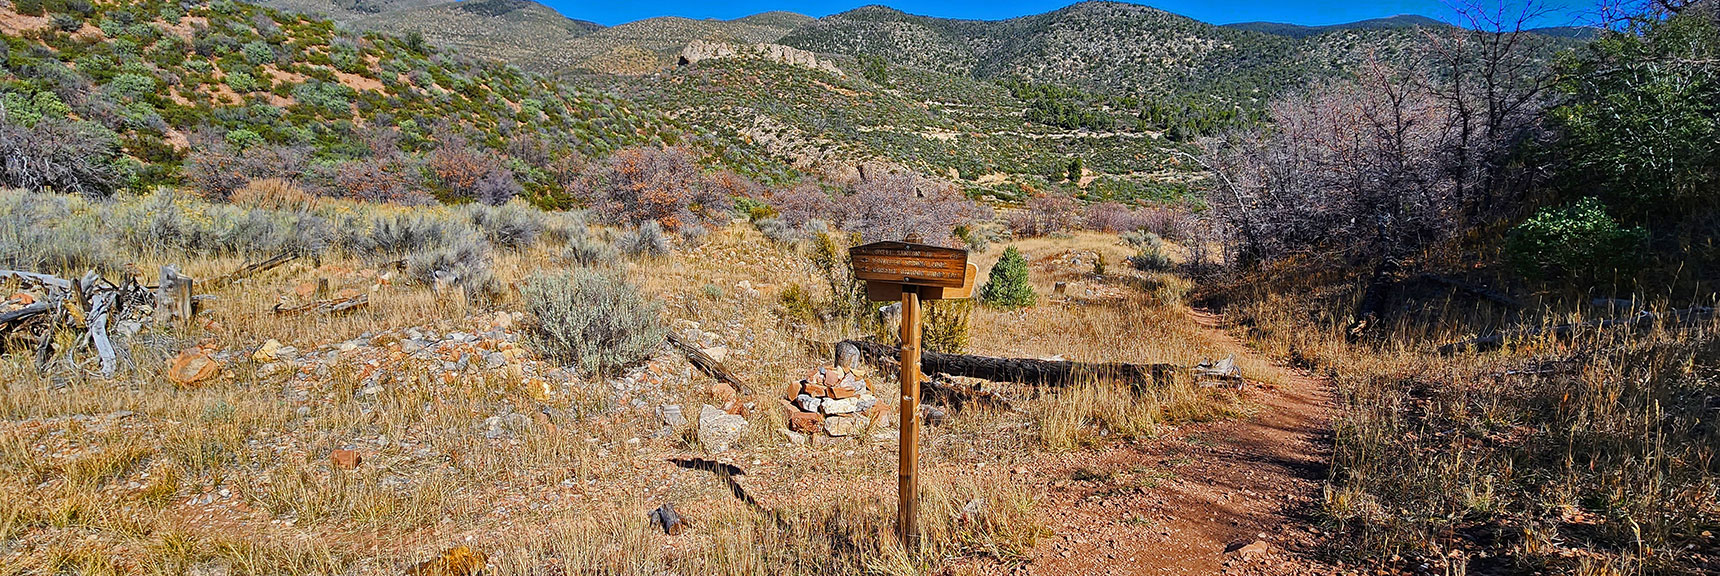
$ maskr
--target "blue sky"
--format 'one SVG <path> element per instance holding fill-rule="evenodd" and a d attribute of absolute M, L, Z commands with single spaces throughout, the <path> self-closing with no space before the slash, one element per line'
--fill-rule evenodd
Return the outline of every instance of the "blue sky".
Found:
<path fill-rule="evenodd" d="M 819 17 L 870 4 L 884 4 L 909 13 L 942 17 L 980 19 L 1001 19 L 1050 11 L 1071 4 L 1073 0 L 896 0 L 739 0 L 718 2 L 694 0 L 609 1 L 571 0 L 538 0 L 573 18 L 592 21 L 609 26 L 656 16 L 730 19 L 772 10 L 786 10 Z M 1450 4 L 1437 0 L 1384 0 L 1373 2 L 1350 0 L 1159 0 L 1140 3 L 1212 23 L 1267 21 L 1312 25 L 1332 24 L 1400 14 L 1419 14 L 1449 21 L 1452 14 Z M 1556 0 L 1564 8 L 1538 21 L 1539 26 L 1570 25 L 1585 4 Z"/>

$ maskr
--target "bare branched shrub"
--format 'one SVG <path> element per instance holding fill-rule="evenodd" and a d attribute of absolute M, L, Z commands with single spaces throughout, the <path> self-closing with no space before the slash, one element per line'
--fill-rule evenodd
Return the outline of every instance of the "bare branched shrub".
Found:
<path fill-rule="evenodd" d="M 85 124 L 49 118 L 41 120 L 31 127 L 18 126 L 0 118 L 0 185 L 36 191 L 50 191 L 72 193 L 88 196 L 107 196 L 120 184 L 121 175 L 112 162 L 117 158 L 118 146 L 112 135 Z"/>
<path fill-rule="evenodd" d="M 351 161 L 341 164 L 335 175 L 336 195 L 366 201 L 392 203 L 406 205 L 422 205 L 434 202 L 434 198 L 421 189 L 421 183 L 416 168 L 404 158 L 393 156 Z"/>
<path fill-rule="evenodd" d="M 1037 196 L 1028 200 L 1022 210 L 1010 212 L 1007 217 L 1011 232 L 1017 237 L 1029 237 L 1042 236 L 1073 231 L 1083 223 L 1082 211 L 1079 202 L 1068 196 L 1050 194 Z"/>
<path fill-rule="evenodd" d="M 798 228 L 813 220 L 830 220 L 837 212 L 829 193 L 815 183 L 803 182 L 789 189 L 774 192 L 768 196 L 768 202 L 777 212 L 777 217 L 791 227 Z"/>
<path fill-rule="evenodd" d="M 310 158 L 310 152 L 308 148 L 267 145 L 252 146 L 241 149 L 235 147 L 225 138 L 206 131 L 195 134 L 190 140 L 191 151 L 185 162 L 184 171 L 186 182 L 203 197 L 213 200 L 226 200 L 235 192 L 254 180 L 277 179 L 290 181 L 304 172 Z"/>
<path fill-rule="evenodd" d="M 580 268 L 565 274 L 532 276 L 521 288 L 525 309 L 532 319 L 531 328 L 532 342 L 541 354 L 553 360 L 574 366 L 588 375 L 614 375 L 649 358 L 662 343 L 665 332 L 658 317 L 660 305 L 648 298 L 618 273 L 589 268 Z"/>
<path fill-rule="evenodd" d="M 911 234 L 918 234 L 925 242 L 942 245 L 958 245 L 961 241 L 952 235 L 957 226 L 991 218 L 991 210 L 974 202 L 949 185 L 908 174 L 892 173 L 874 179 L 863 181 L 855 187 L 851 195 L 841 200 L 842 228 L 860 233 L 863 241 L 900 240 Z"/>
<path fill-rule="evenodd" d="M 1123 232 L 1145 230 L 1166 238 L 1175 240 L 1187 237 L 1188 217 L 1182 213 L 1172 209 L 1157 206 L 1131 207 L 1115 202 L 1104 202 L 1088 206 L 1084 212 L 1085 226 L 1091 230 L 1119 233 Z"/>

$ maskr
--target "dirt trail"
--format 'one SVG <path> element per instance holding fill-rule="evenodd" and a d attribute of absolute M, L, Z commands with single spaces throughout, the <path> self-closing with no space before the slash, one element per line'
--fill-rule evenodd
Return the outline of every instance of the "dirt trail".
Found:
<path fill-rule="evenodd" d="M 1042 539 L 1030 571 L 1034 574 L 1326 574 L 1332 567 L 1312 565 L 1300 551 L 1309 550 L 1319 536 L 1305 515 L 1316 507 L 1329 460 L 1330 400 L 1328 383 L 1297 370 L 1275 366 L 1276 375 L 1249 374 L 1248 397 L 1259 408 L 1252 416 L 1228 421 L 1182 425 L 1149 442 L 1115 447 L 1098 453 L 1051 456 L 1037 468 L 1050 487 L 1041 505 L 1054 536 Z M 1218 341 L 1232 345 L 1238 357 L 1259 355 L 1221 329 L 1218 317 L 1197 311 L 1192 316 Z M 1254 383 L 1262 375 L 1282 385 Z M 1079 470 L 1101 470 L 1100 478 Z"/>

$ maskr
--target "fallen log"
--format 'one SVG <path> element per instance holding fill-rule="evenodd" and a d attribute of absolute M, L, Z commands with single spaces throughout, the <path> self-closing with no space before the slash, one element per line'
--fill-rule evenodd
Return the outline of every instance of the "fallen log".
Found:
<path fill-rule="evenodd" d="M 277 315 L 289 316 L 315 312 L 330 315 L 336 315 L 350 312 L 368 305 L 369 301 L 369 294 L 361 294 L 347 298 L 319 300 L 295 306 L 284 306 L 280 304 L 275 305 L 272 312 Z"/>
<path fill-rule="evenodd" d="M 737 376 L 719 361 L 711 357 L 685 338 L 670 332 L 667 336 L 667 341 L 677 348 L 681 350 L 691 363 L 702 372 L 735 388 L 736 392 L 746 394 L 751 394 L 748 386 Z"/>
<path fill-rule="evenodd" d="M 210 280 L 203 288 L 207 291 L 213 291 L 218 290 L 255 274 L 270 270 L 295 260 L 298 256 L 290 253 L 283 253 L 259 262 L 246 264 L 230 273 Z"/>
<path fill-rule="evenodd" d="M 992 357 L 973 355 L 947 354 L 925 351 L 921 353 L 921 371 L 926 374 L 941 374 L 994 381 L 1060 387 L 1101 380 L 1125 383 L 1138 392 L 1148 385 L 1161 386 L 1168 385 L 1180 367 L 1173 364 L 1085 363 L 1066 361 Z M 887 370 L 898 362 L 899 348 L 874 342 L 849 339 L 836 344 L 837 350 L 850 345 L 864 357 Z"/>
<path fill-rule="evenodd" d="M 959 413 L 971 406 L 976 408 L 1006 411 L 1013 411 L 1011 404 L 1006 400 L 988 391 L 982 390 L 977 386 L 969 388 L 938 379 L 930 379 L 921 383 L 922 398 L 924 403 L 946 406 L 953 412 Z"/>
<path fill-rule="evenodd" d="M 1632 315 L 1585 322 L 1559 325 L 1549 327 L 1499 332 L 1489 335 L 1443 345 L 1438 350 L 1440 354 L 1450 355 L 1460 351 L 1485 351 L 1503 348 L 1510 342 L 1537 338 L 1568 339 L 1586 329 L 1603 330 L 1613 328 L 1636 330 L 1647 328 L 1662 322 L 1669 324 L 1686 324 L 1714 318 L 1715 309 L 1706 307 L 1692 307 L 1667 312 L 1663 315 L 1648 311 L 1642 311 Z"/>

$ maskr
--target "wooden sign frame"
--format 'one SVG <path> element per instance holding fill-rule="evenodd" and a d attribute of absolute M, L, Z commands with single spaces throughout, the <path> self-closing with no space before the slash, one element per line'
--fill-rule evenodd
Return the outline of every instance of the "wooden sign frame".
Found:
<path fill-rule="evenodd" d="M 905 548 L 915 550 L 920 542 L 917 525 L 918 501 L 919 400 L 920 396 L 921 300 L 968 298 L 972 294 L 977 274 L 976 266 L 968 262 L 965 250 L 918 244 L 911 235 L 905 242 L 876 242 L 851 248 L 849 254 L 855 278 L 865 280 L 868 299 L 881 301 L 901 299 L 900 379 L 901 384 L 898 503 L 898 534 Z"/>

